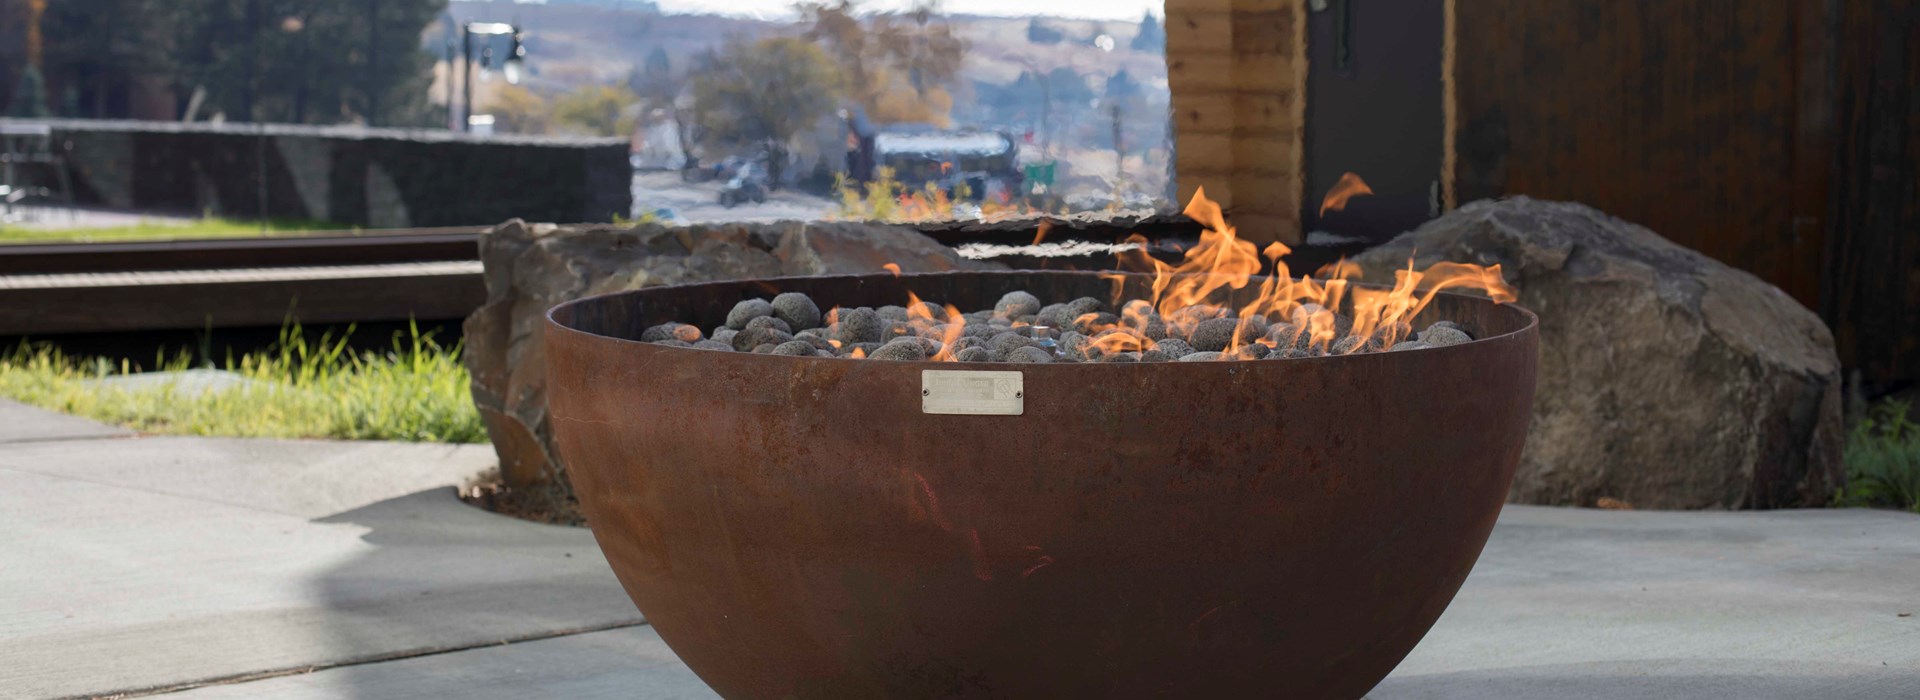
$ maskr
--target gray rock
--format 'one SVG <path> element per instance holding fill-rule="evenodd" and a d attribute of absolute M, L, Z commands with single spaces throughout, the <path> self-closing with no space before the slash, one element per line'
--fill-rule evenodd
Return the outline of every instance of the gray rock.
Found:
<path fill-rule="evenodd" d="M 1005 295 L 996 303 L 994 311 L 996 316 L 1012 319 L 1022 316 L 1037 314 L 1043 306 L 1039 299 L 1032 294 L 1022 291 L 1015 291 Z"/>
<path fill-rule="evenodd" d="M 727 343 L 715 340 L 704 340 L 693 344 L 693 348 L 703 350 L 714 351 L 735 352 L 734 348 Z"/>
<path fill-rule="evenodd" d="M 842 347 L 838 353 L 843 356 L 851 356 L 859 352 L 863 357 L 869 356 L 878 351 L 883 345 L 879 343 L 854 343 Z"/>
<path fill-rule="evenodd" d="M 734 338 L 738 335 L 739 331 L 731 329 L 724 329 L 724 328 L 715 332 L 710 339 L 714 341 L 726 344 L 730 347 Z"/>
<path fill-rule="evenodd" d="M 1004 362 L 1017 363 L 1049 363 L 1054 361 L 1054 357 L 1042 349 L 1030 346 L 1015 349 L 1007 354 Z"/>
<path fill-rule="evenodd" d="M 961 349 L 955 353 L 954 357 L 956 361 L 966 363 L 983 363 L 993 361 L 992 353 L 983 347 L 975 346 Z"/>
<path fill-rule="evenodd" d="M 904 322 L 909 319 L 909 315 L 905 307 L 894 305 L 888 305 L 877 308 L 876 312 L 881 319 L 889 321 L 895 321 Z"/>
<path fill-rule="evenodd" d="M 1185 341 L 1174 338 L 1168 338 L 1157 342 L 1152 348 L 1175 358 L 1181 358 L 1199 351 Z"/>
<path fill-rule="evenodd" d="M 743 331 L 771 328 L 779 330 L 785 333 L 792 334 L 795 330 L 784 321 L 774 316 L 764 316 L 754 318 L 747 322 Z"/>
<path fill-rule="evenodd" d="M 751 350 L 751 354 L 771 355 L 778 346 L 772 343 L 764 343 L 755 347 Z"/>
<path fill-rule="evenodd" d="M 1070 315 L 1066 304 L 1052 304 L 1043 307 L 1036 315 L 1036 324 L 1056 328 L 1070 328 L 1074 317 Z"/>
<path fill-rule="evenodd" d="M 1202 322 L 1193 332 L 1190 343 L 1196 350 L 1204 352 L 1218 352 L 1227 349 L 1234 337 L 1239 324 L 1236 319 L 1224 318 L 1217 318 Z"/>
<path fill-rule="evenodd" d="M 860 343 L 881 342 L 885 336 L 887 328 L 886 322 L 873 309 L 865 308 L 843 309 L 837 313 L 837 331 L 832 338 L 848 345 Z"/>
<path fill-rule="evenodd" d="M 1010 361 L 1011 356 L 1014 351 L 1022 348 L 1031 347 L 1033 343 L 1031 339 L 1010 331 L 998 334 L 988 341 L 987 347 L 992 351 L 996 361 Z"/>
<path fill-rule="evenodd" d="M 1205 362 L 1220 361 L 1226 358 L 1223 353 L 1217 352 L 1196 352 L 1180 357 L 1178 362 Z"/>
<path fill-rule="evenodd" d="M 677 340 L 688 343 L 696 343 L 704 338 L 699 328 L 679 323 L 668 323 L 649 328 L 642 332 L 641 342 L 657 342 L 665 340 Z"/>
<path fill-rule="evenodd" d="M 1471 339 L 1478 339 L 1476 335 L 1467 328 L 1455 322 L 1446 320 L 1442 320 L 1429 325 L 1429 329 L 1438 328 L 1449 328 L 1464 333 Z"/>
<path fill-rule="evenodd" d="M 685 348 L 692 348 L 693 344 L 681 340 L 669 338 L 664 340 L 654 341 L 652 344 L 670 347 Z"/>
<path fill-rule="evenodd" d="M 923 345 L 911 339 L 901 339 L 884 345 L 870 355 L 868 359 L 882 361 L 925 361 L 929 355 Z"/>
<path fill-rule="evenodd" d="M 727 327 L 734 330 L 744 330 L 753 319 L 772 316 L 776 313 L 773 305 L 766 300 L 757 298 L 739 302 L 730 312 L 727 319 Z"/>
<path fill-rule="evenodd" d="M 1428 349 L 1434 347 L 1420 341 L 1403 341 L 1393 346 L 1390 351 L 1395 352 L 1412 351 Z"/>
<path fill-rule="evenodd" d="M 1328 354 L 1335 355 L 1342 355 L 1376 353 L 1386 350 L 1379 341 L 1359 336 L 1348 336 L 1335 341 Z"/>
<path fill-rule="evenodd" d="M 1843 479 L 1841 373 L 1832 335 L 1818 317 L 1781 291 L 1754 277 L 1663 239 L 1652 231 L 1580 205 L 1516 198 L 1471 204 L 1356 258 L 1368 280 L 1386 281 L 1413 256 L 1419 268 L 1444 260 L 1501 265 L 1508 280 L 1519 290 L 1521 304 L 1542 313 L 1539 379 L 1532 428 L 1510 496 L 1517 502 L 1588 506 L 1603 496 L 1647 509 L 1710 509 L 1826 507 Z"/>
<path fill-rule="evenodd" d="M 1176 358 L 1166 353 L 1156 350 L 1152 350 L 1140 354 L 1139 361 L 1143 363 L 1161 363 L 1174 361 Z"/>
<path fill-rule="evenodd" d="M 1118 327 L 1120 323 L 1119 317 L 1113 314 L 1104 312 L 1092 312 L 1088 314 L 1079 315 L 1075 317 L 1073 329 L 1084 334 L 1097 334 Z"/>
<path fill-rule="evenodd" d="M 1268 357 L 1272 351 L 1268 346 L 1257 343 L 1250 343 L 1239 347 L 1229 354 L 1232 359 L 1246 361 L 1260 360 Z"/>
<path fill-rule="evenodd" d="M 1419 335 L 1418 340 L 1431 347 L 1444 347 L 1472 342 L 1472 338 L 1462 331 L 1446 327 L 1431 327 Z"/>
<path fill-rule="evenodd" d="M 1133 352 L 1118 352 L 1108 354 L 1102 357 L 1100 362 L 1107 363 L 1136 363 L 1140 362 L 1141 353 Z"/>
<path fill-rule="evenodd" d="M 822 322 L 822 312 L 816 303 L 807 295 L 799 293 L 786 293 L 775 297 L 772 303 L 776 317 L 785 322 L 794 330 L 806 330 L 818 328 Z"/>
<path fill-rule="evenodd" d="M 776 346 L 794 340 L 793 336 L 776 328 L 766 327 L 760 327 L 740 331 L 732 340 L 731 345 L 735 350 L 744 352 L 755 351 L 760 345 L 772 345 Z"/>
<path fill-rule="evenodd" d="M 1092 341 L 1092 337 L 1073 331 L 1064 332 L 1058 342 L 1058 346 L 1062 359 L 1071 362 L 1088 362 L 1088 351 Z"/>
<path fill-rule="evenodd" d="M 805 356 L 813 356 L 817 349 L 814 345 L 804 340 L 794 340 L 777 346 L 771 353 L 775 355 L 800 357 Z"/>

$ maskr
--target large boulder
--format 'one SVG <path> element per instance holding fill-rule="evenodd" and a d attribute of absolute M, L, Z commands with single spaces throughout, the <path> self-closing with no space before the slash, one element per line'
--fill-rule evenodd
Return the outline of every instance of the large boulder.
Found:
<path fill-rule="evenodd" d="M 1541 316 L 1542 344 L 1538 394 L 1531 434 L 1510 496 L 1516 503 L 1592 505 L 1604 497 L 1654 509 L 1760 509 L 1825 506 L 1843 480 L 1841 370 L 1830 331 L 1815 315 L 1771 284 L 1584 205 L 1516 199 L 1474 203 L 1358 257 L 1367 280 L 1387 281 L 1412 258 L 1420 269 L 1439 261 L 1503 265 L 1508 280 L 1520 289 L 1521 303 Z"/>
<path fill-rule="evenodd" d="M 881 272 L 887 263 L 896 263 L 906 272 L 934 272 L 989 267 L 960 257 L 955 252 L 910 228 L 849 223 L 701 226 L 677 228 L 650 225 L 628 228 L 610 226 L 560 227 L 549 224 L 531 225 L 515 220 L 494 228 L 480 241 L 489 301 L 466 321 L 466 362 L 472 375 L 472 393 L 500 459 L 503 479 L 512 487 L 566 483 L 563 466 L 553 444 L 545 396 L 544 315 L 552 306 L 582 297 L 652 287 L 738 279 Z"/>

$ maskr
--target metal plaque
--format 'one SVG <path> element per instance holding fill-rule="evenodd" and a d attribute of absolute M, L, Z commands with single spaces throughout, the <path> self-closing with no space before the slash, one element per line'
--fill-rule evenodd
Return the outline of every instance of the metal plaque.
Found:
<path fill-rule="evenodd" d="M 931 415 L 994 415 L 1017 416 L 1024 414 L 1024 380 L 1021 371 L 961 371 L 925 370 L 922 374 L 923 413 Z"/>

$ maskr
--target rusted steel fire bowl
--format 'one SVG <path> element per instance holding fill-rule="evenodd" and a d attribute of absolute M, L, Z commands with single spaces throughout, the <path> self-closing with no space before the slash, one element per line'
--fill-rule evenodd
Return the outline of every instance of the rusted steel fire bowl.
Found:
<path fill-rule="evenodd" d="M 555 309 L 547 337 L 553 426 L 593 531 L 626 589 L 662 637 L 711 686 L 726 698 L 1360 697 L 1391 671 L 1440 616 L 1474 565 L 1498 516 L 1526 436 L 1535 383 L 1538 319 L 1524 309 L 1444 294 L 1418 323 L 1449 318 L 1480 331 L 1477 343 L 1420 351 L 1295 360 L 1155 364 L 965 365 L 783 357 L 669 348 L 636 342 L 644 328 L 673 320 L 714 327 L 739 300 L 798 290 L 826 307 L 901 304 L 909 292 L 965 309 L 989 307 L 1005 292 L 1024 289 L 1050 300 L 1112 296 L 1111 282 L 1085 273 L 955 273 L 938 275 L 817 278 L 663 288 L 585 300 Z M 1024 373 L 1024 416 L 923 415 L 922 370 L 1010 370 Z"/>

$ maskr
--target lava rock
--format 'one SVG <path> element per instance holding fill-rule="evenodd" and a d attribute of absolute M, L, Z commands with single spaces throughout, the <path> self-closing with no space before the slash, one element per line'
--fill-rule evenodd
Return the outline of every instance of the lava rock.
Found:
<path fill-rule="evenodd" d="M 955 339 L 949 346 L 957 356 L 959 352 L 969 349 L 976 348 L 980 348 L 984 350 L 986 347 L 986 341 L 977 337 L 967 336 L 962 336 Z M 989 350 L 987 355 L 991 356 L 991 351 Z"/>
<path fill-rule="evenodd" d="M 992 353 L 984 347 L 974 346 L 964 348 L 955 353 L 954 358 L 957 362 L 970 363 L 984 363 L 993 361 Z"/>
<path fill-rule="evenodd" d="M 722 343 L 727 344 L 732 348 L 732 342 L 739 332 L 733 329 L 723 328 L 718 330 L 711 336 L 711 340 Z"/>
<path fill-rule="evenodd" d="M 1120 318 L 1111 313 L 1101 312 L 1093 312 L 1076 316 L 1073 323 L 1074 330 L 1086 334 L 1094 334 L 1118 327 L 1120 323 Z"/>
<path fill-rule="evenodd" d="M 731 344 L 737 351 L 756 351 L 760 345 L 772 345 L 776 346 L 794 340 L 792 335 L 777 328 L 767 327 L 761 327 L 741 331 L 731 339 Z"/>
<path fill-rule="evenodd" d="M 764 316 L 751 319 L 742 330 L 744 331 L 768 328 L 776 329 L 791 335 L 795 330 L 784 321 L 774 316 Z"/>
<path fill-rule="evenodd" d="M 1239 325 L 1239 337 L 1242 342 L 1249 342 L 1254 339 L 1262 338 L 1269 332 L 1271 325 L 1267 316 L 1260 314 L 1252 314 L 1241 319 Z"/>
<path fill-rule="evenodd" d="M 1030 339 L 1010 331 L 998 334 L 989 341 L 987 346 L 993 353 L 996 361 L 1011 361 L 1010 357 L 1015 350 L 1031 347 L 1034 342 Z"/>
<path fill-rule="evenodd" d="M 1153 346 L 1153 350 L 1163 353 L 1177 359 L 1199 351 L 1185 341 L 1175 338 L 1168 338 L 1159 341 Z"/>
<path fill-rule="evenodd" d="M 1140 354 L 1139 361 L 1143 363 L 1162 363 L 1174 361 L 1176 358 L 1169 354 L 1156 350 L 1151 350 Z"/>
<path fill-rule="evenodd" d="M 714 351 L 735 352 L 734 348 L 727 343 L 715 340 L 703 340 L 691 345 L 695 349 Z"/>
<path fill-rule="evenodd" d="M 809 296 L 799 293 L 787 293 L 776 296 L 772 303 L 775 316 L 789 325 L 791 329 L 800 330 L 816 329 L 821 326 L 823 318 L 820 308 Z"/>
<path fill-rule="evenodd" d="M 876 343 L 883 339 L 886 327 L 877 312 L 868 308 L 842 309 L 838 314 L 838 332 L 831 338 L 847 345 L 862 343 Z"/>
<path fill-rule="evenodd" d="M 1219 361 L 1223 360 L 1225 356 L 1219 352 L 1195 352 L 1179 358 L 1178 362 L 1204 362 Z"/>
<path fill-rule="evenodd" d="M 1088 361 L 1088 353 L 1092 340 L 1089 336 L 1073 331 L 1069 331 L 1062 334 L 1058 342 L 1058 347 L 1063 359 L 1070 362 L 1083 362 Z"/>
<path fill-rule="evenodd" d="M 1418 340 L 1432 347 L 1445 347 L 1473 342 L 1473 340 L 1468 334 L 1455 328 L 1434 326 L 1421 333 Z"/>
<path fill-rule="evenodd" d="M 879 343 L 865 342 L 851 344 L 844 346 L 838 354 L 851 357 L 857 351 L 861 353 L 862 357 L 868 357 L 879 350 L 883 345 Z"/>
<path fill-rule="evenodd" d="M 1143 323 L 1138 323 L 1138 329 L 1143 336 L 1152 340 L 1159 340 L 1167 338 L 1169 334 L 1168 326 L 1164 320 L 1157 315 L 1146 316 Z"/>
<path fill-rule="evenodd" d="M 1131 352 L 1115 352 L 1102 357 L 1101 362 L 1106 363 L 1137 363 L 1141 361 L 1140 357 L 1141 353 Z"/>
<path fill-rule="evenodd" d="M 1417 341 L 1403 341 L 1393 346 L 1390 351 L 1396 352 L 1422 350 L 1434 347 L 1426 343 Z"/>
<path fill-rule="evenodd" d="M 652 327 L 642 332 L 641 342 L 657 342 L 665 340 L 677 340 L 688 343 L 697 343 L 705 337 L 697 327 L 676 323 L 668 323 Z"/>
<path fill-rule="evenodd" d="M 996 316 L 1012 319 L 1022 316 L 1036 315 L 1043 307 L 1041 301 L 1032 294 L 1022 291 L 1015 291 L 1005 295 L 996 303 L 994 311 Z"/>
<path fill-rule="evenodd" d="M 1429 330 L 1436 328 L 1449 328 L 1464 333 L 1471 339 L 1477 339 L 1477 336 L 1463 326 L 1452 321 L 1441 320 L 1434 323 L 1429 326 Z"/>
<path fill-rule="evenodd" d="M 869 360 L 892 361 L 924 361 L 929 356 L 924 346 L 914 339 L 901 339 L 886 344 L 875 351 L 869 356 Z"/>
<path fill-rule="evenodd" d="M 777 346 L 773 344 L 769 343 L 760 345 L 752 349 L 752 354 L 763 354 L 770 355 Z"/>
<path fill-rule="evenodd" d="M 1217 318 L 1202 322 L 1194 330 L 1190 342 L 1195 349 L 1202 352 L 1215 352 L 1224 351 L 1232 342 L 1239 324 L 1238 320 L 1225 318 Z"/>
<path fill-rule="evenodd" d="M 1347 336 L 1335 342 L 1329 354 L 1340 355 L 1359 354 L 1381 352 L 1384 348 L 1379 341 L 1359 336 Z"/>
<path fill-rule="evenodd" d="M 734 330 L 744 330 L 749 322 L 757 318 L 774 316 L 776 310 L 770 301 L 756 298 L 740 302 L 732 309 L 727 318 L 727 327 Z"/>
<path fill-rule="evenodd" d="M 1035 323 L 1053 328 L 1065 329 L 1071 327 L 1073 316 L 1069 315 L 1067 304 L 1052 304 L 1044 307 L 1036 314 Z"/>
<path fill-rule="evenodd" d="M 877 308 L 876 312 L 880 318 L 887 320 L 904 322 L 909 320 L 909 315 L 905 307 L 894 305 L 888 305 Z"/>
<path fill-rule="evenodd" d="M 685 348 L 692 348 L 693 344 L 676 339 L 669 338 L 664 340 L 653 341 L 652 344 L 670 347 Z"/>
<path fill-rule="evenodd" d="M 1272 352 L 1271 348 L 1263 344 L 1251 343 L 1235 349 L 1230 355 L 1231 359 L 1247 361 L 1266 359 Z"/>
<path fill-rule="evenodd" d="M 1018 348 L 1007 354 L 1005 362 L 1014 363 L 1050 363 L 1054 361 L 1054 357 L 1042 349 L 1030 346 Z"/>
<path fill-rule="evenodd" d="M 818 349 L 809 342 L 804 340 L 796 340 L 781 344 L 774 348 L 771 354 L 783 356 L 793 356 L 797 357 L 812 356 Z"/>
<path fill-rule="evenodd" d="M 1288 348 L 1269 356 L 1270 359 L 1304 359 L 1316 356 L 1310 351 L 1298 348 Z"/>

